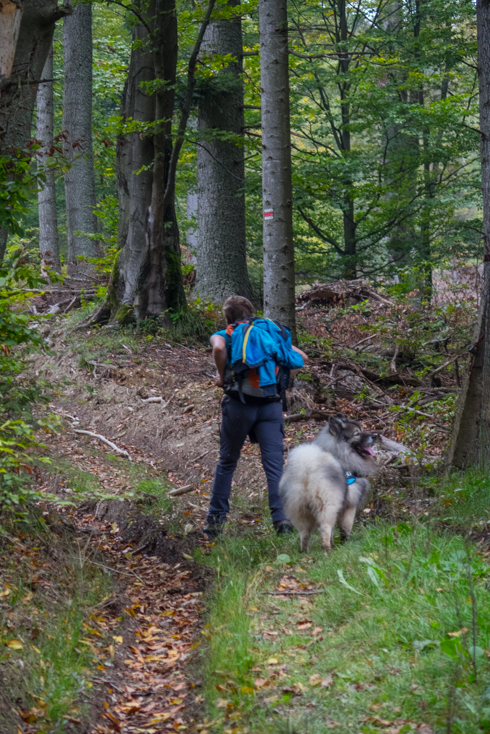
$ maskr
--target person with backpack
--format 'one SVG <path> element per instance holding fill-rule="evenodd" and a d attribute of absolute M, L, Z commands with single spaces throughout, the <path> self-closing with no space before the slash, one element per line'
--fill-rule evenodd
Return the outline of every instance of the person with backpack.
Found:
<path fill-rule="evenodd" d="M 222 404 L 222 420 L 220 438 L 220 456 L 215 475 L 207 520 L 202 532 L 212 539 L 221 533 L 229 511 L 229 500 L 233 475 L 245 440 L 249 436 L 251 442 L 259 444 L 262 462 L 267 477 L 269 504 L 274 527 L 279 535 L 292 532 L 293 527 L 284 512 L 278 490 L 283 468 L 283 447 L 284 429 L 283 412 L 286 408 L 285 390 L 288 386 L 289 376 L 297 372 L 308 358 L 301 350 L 292 345 L 290 331 L 277 322 L 264 318 L 254 317 L 253 305 L 244 297 L 232 296 L 225 301 L 223 311 L 228 327 L 212 335 L 210 341 L 217 370 L 215 384 L 226 392 Z"/>

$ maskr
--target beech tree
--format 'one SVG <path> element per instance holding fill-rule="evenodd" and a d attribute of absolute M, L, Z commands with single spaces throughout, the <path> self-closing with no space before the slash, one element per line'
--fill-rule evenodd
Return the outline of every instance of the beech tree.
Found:
<path fill-rule="evenodd" d="M 22 3 L 8 0 L 0 5 L 0 91 L 10 80 L 20 28 L 23 10 Z"/>
<path fill-rule="evenodd" d="M 129 76 L 122 109 L 128 124 L 118 142 L 118 178 L 120 186 L 120 208 L 129 206 L 130 216 L 119 228 L 120 251 L 114 265 L 106 300 L 90 319 L 90 323 L 111 319 L 121 323 L 164 315 L 164 319 L 182 314 L 187 307 L 182 279 L 180 244 L 175 201 L 175 181 L 178 159 L 183 143 L 194 95 L 196 63 L 205 32 L 216 0 L 210 0 L 199 30 L 197 39 L 188 61 L 186 83 L 180 105 L 180 115 L 175 135 L 172 130 L 176 96 L 178 41 L 175 0 L 155 0 L 155 4 L 134 6 L 139 22 L 135 29 Z"/>
<path fill-rule="evenodd" d="M 57 20 L 71 12 L 69 5 L 57 6 L 57 0 L 24 0 L 22 16 L 16 45 L 15 36 L 17 31 L 18 15 L 10 27 L 6 20 L 3 10 L 7 8 L 2 3 L 2 28 L 11 28 L 7 36 L 8 43 L 4 46 L 2 37 L 2 54 L 6 55 L 2 63 L 7 75 L 13 50 L 15 50 L 11 67 L 10 78 L 4 77 L 1 81 L 0 112 L 0 155 L 16 155 L 19 150 L 26 151 L 31 139 L 32 122 L 38 84 L 42 77 L 43 70 L 52 42 L 54 27 Z M 3 259 L 8 233 L 4 228 L 0 233 L 0 260 Z"/>
<path fill-rule="evenodd" d="M 287 0 L 259 0 L 262 130 L 262 188 L 263 210 L 264 310 L 267 317 L 281 322 L 292 330 L 295 339 L 295 280 L 292 212 L 292 186 L 288 63 Z"/>
<path fill-rule="evenodd" d="M 67 262 L 69 275 L 89 276 L 93 273 L 93 265 L 78 259 L 81 256 L 92 258 L 100 256 L 101 252 L 98 242 L 87 236 L 97 233 L 97 219 L 94 213 L 96 202 L 92 134 L 92 5 L 80 3 L 76 5 L 72 14 L 64 19 L 63 28 L 64 83 L 63 94 L 63 116 L 64 154 L 70 165 L 64 176 L 66 205 L 68 250 Z"/>
<path fill-rule="evenodd" d="M 480 126 L 481 168 L 483 203 L 483 264 L 484 274 L 479 315 L 470 352 L 470 359 L 458 403 L 447 459 L 447 468 L 465 469 L 477 463 L 487 468 L 490 464 L 490 0 L 478 0 L 476 10 L 477 18 L 478 66 Z"/>
<path fill-rule="evenodd" d="M 39 235 L 39 244 L 41 256 L 45 265 L 50 269 L 61 272 L 56 202 L 55 175 L 53 168 L 48 166 L 48 159 L 53 156 L 54 118 L 53 75 L 53 47 L 51 47 L 42 74 L 42 81 L 39 86 L 37 96 L 37 113 L 36 136 L 42 147 L 37 151 L 38 171 L 43 174 L 44 181 L 38 193 Z"/>
<path fill-rule="evenodd" d="M 246 257 L 245 200 L 244 188 L 245 176 L 243 139 L 244 117 L 244 99 L 242 75 L 243 42 L 240 14 L 227 18 L 215 20 L 208 26 L 202 46 L 202 58 L 231 55 L 232 59 L 217 73 L 208 78 L 198 89 L 199 103 L 198 131 L 200 140 L 197 150 L 198 209 L 196 292 L 203 297 L 219 303 L 235 293 L 252 299 L 252 290 L 248 276 Z M 233 7 L 238 4 L 237 0 L 230 0 L 228 7 Z M 230 134 L 227 140 L 223 133 Z"/>

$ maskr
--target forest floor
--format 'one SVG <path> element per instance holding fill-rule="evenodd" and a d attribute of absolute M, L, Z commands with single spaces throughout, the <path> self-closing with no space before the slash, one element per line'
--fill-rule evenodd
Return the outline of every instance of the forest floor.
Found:
<path fill-rule="evenodd" d="M 328 413 L 341 411 L 413 450 L 412 461 L 385 456 L 352 541 L 326 558 L 316 542 L 308 556 L 299 553 L 297 536 L 276 538 L 267 513 L 265 480 L 257 446 L 246 444 L 234 481 L 232 511 L 224 537 L 214 544 L 201 537 L 218 452 L 221 392 L 214 385 L 211 352 L 205 346 L 177 343 L 170 335 L 111 330 L 61 331 L 59 323 L 50 329 L 51 353 L 33 357 L 31 372 L 51 386 L 50 410 L 59 415 L 59 432 L 42 437 L 51 463 L 36 473 L 36 488 L 58 499 L 43 503 L 30 523 L 5 525 L 0 530 L 0 554 L 3 565 L 0 592 L 0 631 L 5 651 L 0 658 L 0 731 L 4 734 L 147 732 L 180 731 L 235 734 L 340 732 L 490 732 L 490 606 L 488 554 L 490 480 L 477 474 L 454 477 L 443 485 L 434 469 L 446 446 L 471 318 L 455 309 L 430 317 L 380 294 L 350 286 L 345 290 L 315 290 L 298 298 L 302 346 L 313 358 L 291 392 L 285 439 L 286 448 L 313 437 Z"/>

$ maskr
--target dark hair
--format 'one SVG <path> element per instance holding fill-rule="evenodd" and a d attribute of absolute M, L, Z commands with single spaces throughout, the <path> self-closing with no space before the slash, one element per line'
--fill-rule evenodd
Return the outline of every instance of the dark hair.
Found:
<path fill-rule="evenodd" d="M 228 324 L 232 324 L 238 321 L 245 320 L 252 317 L 254 311 L 252 303 L 247 298 L 239 296 L 231 296 L 225 300 L 223 307 L 223 313 Z"/>

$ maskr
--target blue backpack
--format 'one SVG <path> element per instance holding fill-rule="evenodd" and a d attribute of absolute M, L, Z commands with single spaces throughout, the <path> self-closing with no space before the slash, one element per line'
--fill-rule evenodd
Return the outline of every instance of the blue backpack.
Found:
<path fill-rule="evenodd" d="M 272 401 L 282 399 L 283 409 L 286 410 L 286 390 L 289 385 L 290 370 L 303 366 L 302 356 L 292 350 L 291 336 L 289 330 L 281 324 L 266 318 L 255 317 L 230 325 L 227 329 L 226 339 L 227 345 L 227 363 L 225 372 L 224 389 L 227 394 L 237 393 L 242 403 L 246 402 L 245 395 L 256 397 Z"/>

